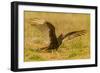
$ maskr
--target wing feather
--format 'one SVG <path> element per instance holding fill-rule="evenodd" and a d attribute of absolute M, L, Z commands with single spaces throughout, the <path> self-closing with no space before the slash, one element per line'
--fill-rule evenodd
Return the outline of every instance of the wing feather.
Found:
<path fill-rule="evenodd" d="M 63 38 L 64 40 L 64 38 L 68 38 L 68 40 L 70 40 L 76 37 L 86 34 L 86 30 L 81 30 L 79 31 L 75 31 L 67 33 Z"/>

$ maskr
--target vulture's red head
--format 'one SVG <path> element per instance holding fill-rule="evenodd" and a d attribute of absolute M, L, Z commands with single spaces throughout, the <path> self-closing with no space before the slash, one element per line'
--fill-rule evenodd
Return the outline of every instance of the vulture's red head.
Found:
<path fill-rule="evenodd" d="M 64 37 L 64 34 L 62 32 L 59 37 L 61 39 L 65 38 Z"/>
<path fill-rule="evenodd" d="M 64 37 L 64 33 L 61 33 L 61 36 Z"/>

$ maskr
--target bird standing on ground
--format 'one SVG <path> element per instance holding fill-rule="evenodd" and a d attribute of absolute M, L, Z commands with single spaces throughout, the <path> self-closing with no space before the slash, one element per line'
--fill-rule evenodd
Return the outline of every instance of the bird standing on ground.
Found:
<path fill-rule="evenodd" d="M 70 40 L 74 38 L 85 34 L 86 32 L 86 30 L 82 30 L 70 32 L 66 33 L 65 36 L 62 32 L 57 38 L 55 31 L 55 28 L 51 22 L 41 19 L 36 18 L 32 20 L 32 24 L 30 25 L 35 26 L 33 25 L 37 26 L 42 25 L 44 26 L 45 24 L 48 28 L 49 32 L 50 43 L 49 46 L 42 48 L 43 49 L 47 48 L 45 49 L 48 50 L 58 50 L 59 46 L 61 45 L 63 40 L 67 37 L 69 41 Z"/>

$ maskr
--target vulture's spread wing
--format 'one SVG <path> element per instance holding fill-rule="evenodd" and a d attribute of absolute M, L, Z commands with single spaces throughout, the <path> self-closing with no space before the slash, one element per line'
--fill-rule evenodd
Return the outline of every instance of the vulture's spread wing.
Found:
<path fill-rule="evenodd" d="M 67 33 L 63 38 L 64 40 L 64 38 L 68 38 L 68 40 L 70 40 L 76 37 L 86 34 L 86 30 L 81 30 L 79 31 L 75 31 Z"/>
<path fill-rule="evenodd" d="M 58 42 L 57 39 L 55 31 L 55 28 L 52 23 L 51 23 L 47 21 L 46 22 L 45 24 L 47 24 L 49 31 L 50 44 L 53 44 Z"/>
<path fill-rule="evenodd" d="M 52 23 L 49 22 L 43 19 L 38 19 L 39 18 L 31 19 L 31 24 L 32 26 L 36 26 L 37 28 L 39 28 L 40 31 L 42 29 L 45 32 L 46 31 L 45 28 L 47 28 L 48 31 L 49 31 L 49 38 L 50 38 L 50 43 L 54 43 L 54 42 L 57 42 L 57 38 L 55 33 L 55 28 Z M 42 29 L 42 26 L 44 29 Z M 46 27 L 44 28 L 44 27 Z"/>

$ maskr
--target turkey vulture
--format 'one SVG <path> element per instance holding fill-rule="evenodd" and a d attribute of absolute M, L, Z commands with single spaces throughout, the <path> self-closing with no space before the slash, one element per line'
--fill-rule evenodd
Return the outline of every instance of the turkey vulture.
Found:
<path fill-rule="evenodd" d="M 32 23 L 32 27 L 33 26 L 46 25 L 48 27 L 49 33 L 50 42 L 49 46 L 42 48 L 40 49 L 53 50 L 55 49 L 56 51 L 62 43 L 62 42 L 67 36 L 68 40 L 70 40 L 74 38 L 85 34 L 86 32 L 86 30 L 83 30 L 70 32 L 64 35 L 65 34 L 61 34 L 57 37 L 55 32 L 55 28 L 51 22 L 41 19 L 36 18 L 34 19 L 33 19 L 31 23 Z"/>

